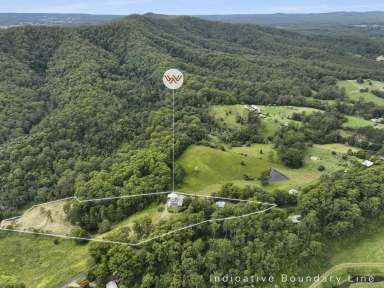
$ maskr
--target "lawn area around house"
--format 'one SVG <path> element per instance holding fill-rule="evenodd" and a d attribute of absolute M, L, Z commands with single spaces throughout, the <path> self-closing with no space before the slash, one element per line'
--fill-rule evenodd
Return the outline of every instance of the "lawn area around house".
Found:
<path fill-rule="evenodd" d="M 87 245 L 77 245 L 71 240 L 66 240 L 41 236 L 36 236 L 16 234 L 0 231 L 0 277 L 10 277 L 18 282 L 24 283 L 26 287 L 43 288 L 49 288 L 56 287 L 69 278 L 82 272 L 87 270 L 88 265 Z M 59 241 L 58 245 L 53 243 L 55 239 Z"/>

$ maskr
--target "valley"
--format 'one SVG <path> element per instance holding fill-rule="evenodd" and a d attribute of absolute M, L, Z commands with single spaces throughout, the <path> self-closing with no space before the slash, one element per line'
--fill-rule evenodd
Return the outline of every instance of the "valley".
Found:
<path fill-rule="evenodd" d="M 29 232 L 65 235 L 75 238 L 65 239 L 0 231 L 0 286 L 52 288 L 81 273 L 84 283 L 104 287 L 113 280 L 121 287 L 139 288 L 148 287 L 211 287 L 210 276 L 231 273 L 239 276 L 292 274 L 324 272 L 336 265 L 349 262 L 377 262 L 381 254 L 381 231 L 365 236 L 363 228 L 380 220 L 383 214 L 384 164 L 384 123 L 379 122 L 384 115 L 384 72 L 382 63 L 372 60 L 373 54 L 384 55 L 384 47 L 375 46 L 370 38 L 357 38 L 352 42 L 342 37 L 314 36 L 263 26 L 219 23 L 192 17 L 161 17 L 149 14 L 124 17 L 110 23 L 74 27 L 22 26 L 0 30 L 0 102 L 4 108 L 0 110 L 0 227 Z M 161 82 L 164 72 L 173 67 L 180 69 L 185 77 L 184 85 L 174 93 L 166 89 Z M 357 239 L 337 247 L 338 242 L 349 238 L 352 230 Z"/>

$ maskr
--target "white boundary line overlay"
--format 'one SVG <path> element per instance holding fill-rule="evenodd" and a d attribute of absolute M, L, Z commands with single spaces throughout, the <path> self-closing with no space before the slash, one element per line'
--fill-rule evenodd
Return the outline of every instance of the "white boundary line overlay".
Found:
<path fill-rule="evenodd" d="M 139 247 L 145 244 L 173 234 L 185 230 L 207 223 L 222 222 L 228 220 L 240 219 L 264 213 L 277 207 L 277 205 L 275 204 L 253 200 L 236 199 L 232 198 L 184 193 L 175 191 L 175 114 L 175 89 L 172 89 L 172 191 L 156 192 L 150 193 L 119 196 L 114 196 L 102 198 L 86 199 L 82 200 L 75 196 L 56 200 L 34 205 L 22 213 L 24 214 L 37 207 L 52 203 L 63 202 L 63 201 L 74 200 L 80 203 L 94 202 L 98 202 L 132 198 L 143 197 L 173 193 L 190 197 L 197 197 L 211 199 L 232 201 L 261 204 L 269 208 L 238 216 L 232 216 L 223 218 L 209 219 L 183 227 L 175 229 L 157 236 L 135 243 L 131 243 L 120 241 L 116 241 L 104 239 L 92 238 L 87 238 L 71 236 L 56 234 L 52 233 L 36 232 L 28 230 L 19 230 L 0 227 L 0 231 L 3 231 L 52 237 L 65 239 L 78 240 L 92 242 L 98 242 L 112 244 L 126 245 L 130 247 Z M 20 218 L 24 215 L 21 215 L 6 219 L 2 221 L 12 221 Z"/>
<path fill-rule="evenodd" d="M 277 207 L 277 205 L 275 204 L 253 200 L 238 199 L 225 197 L 191 194 L 180 192 L 173 192 L 183 196 L 194 197 L 209 199 L 233 201 L 245 203 L 255 203 L 268 206 L 266 209 L 260 210 L 242 215 L 238 216 L 232 216 L 223 218 L 209 219 L 172 230 L 157 236 L 135 243 L 131 243 L 120 241 L 116 241 L 104 239 L 92 238 L 86 238 L 50 233 L 38 232 L 27 230 L 20 230 L 0 227 L 0 231 L 20 233 L 34 235 L 53 237 L 71 240 L 78 240 L 90 242 L 97 242 L 111 244 L 116 244 L 125 245 L 131 247 L 139 247 L 145 244 L 179 232 L 185 230 L 207 223 L 222 222 L 228 220 L 240 219 L 253 216 L 254 215 L 262 214 Z M 142 194 L 137 194 L 121 196 L 116 196 L 101 198 L 88 199 L 80 200 L 77 196 L 65 198 L 35 205 L 28 209 L 24 213 L 36 207 L 42 206 L 47 204 L 67 201 L 70 200 L 74 200 L 80 203 L 109 201 L 123 199 L 161 195 L 172 193 L 171 191 L 166 191 L 162 192 L 158 192 Z M 23 216 L 18 216 L 6 219 L 2 221 L 10 221 L 18 219 Z"/>

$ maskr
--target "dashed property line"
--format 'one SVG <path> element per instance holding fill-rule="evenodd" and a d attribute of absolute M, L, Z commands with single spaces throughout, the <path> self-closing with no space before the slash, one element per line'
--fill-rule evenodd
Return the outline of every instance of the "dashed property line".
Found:
<path fill-rule="evenodd" d="M 224 217 L 224 218 L 209 219 L 169 231 L 158 236 L 135 243 L 131 243 L 120 241 L 109 240 L 105 239 L 89 238 L 80 237 L 63 235 L 59 234 L 39 232 L 26 230 L 19 230 L 0 227 L 0 230 L 10 232 L 21 233 L 33 235 L 37 235 L 60 238 L 65 239 L 112 244 L 126 245 L 130 247 L 139 247 L 148 243 L 179 232 L 185 230 L 207 223 L 224 222 L 222 221 L 240 219 L 264 213 L 278 206 L 275 204 L 253 200 L 238 199 L 225 197 L 191 194 L 180 192 L 173 192 L 183 196 L 217 199 L 231 201 L 253 203 L 269 206 L 268 208 L 261 210 L 237 216 Z M 95 202 L 110 201 L 114 200 L 160 195 L 172 193 L 171 191 L 165 191 L 163 192 L 157 192 L 142 194 L 138 194 L 119 196 L 114 196 L 101 198 L 85 199 L 80 199 L 76 196 L 61 199 L 35 205 L 28 209 L 26 212 L 34 208 L 48 204 L 72 200 L 78 201 L 80 203 Z M 22 216 L 18 216 L 7 219 L 3 221 L 11 221 L 19 218 Z"/>

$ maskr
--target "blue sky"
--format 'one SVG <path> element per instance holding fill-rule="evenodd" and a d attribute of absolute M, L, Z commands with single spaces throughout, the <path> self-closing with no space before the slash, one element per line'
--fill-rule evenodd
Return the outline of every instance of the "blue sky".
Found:
<path fill-rule="evenodd" d="M 299 13 L 341 11 L 369 11 L 380 10 L 384 11 L 384 0 L 293 0 L 186 0 L 0 0 L 0 12 L 24 12 L 35 13 L 39 12 L 54 13 L 80 13 L 103 14 L 114 14 L 125 15 L 135 13 L 142 13 L 151 12 L 167 14 L 187 15 L 208 14 L 237 14 L 260 13 Z"/>

